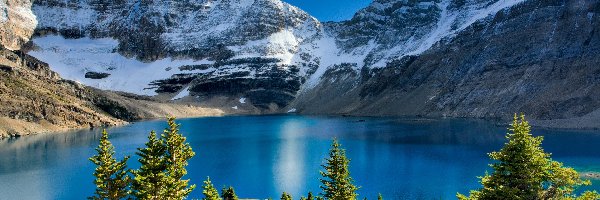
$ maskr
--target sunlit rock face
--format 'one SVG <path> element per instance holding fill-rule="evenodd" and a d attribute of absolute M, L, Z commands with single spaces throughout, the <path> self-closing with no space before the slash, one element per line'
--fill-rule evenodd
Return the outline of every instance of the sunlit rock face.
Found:
<path fill-rule="evenodd" d="M 36 27 L 37 23 L 35 15 L 32 13 L 31 8 L 32 4 L 30 0 L 2 0 L 0 3 L 0 43 L 5 47 L 12 50 L 20 50 L 22 45 L 28 42 Z"/>

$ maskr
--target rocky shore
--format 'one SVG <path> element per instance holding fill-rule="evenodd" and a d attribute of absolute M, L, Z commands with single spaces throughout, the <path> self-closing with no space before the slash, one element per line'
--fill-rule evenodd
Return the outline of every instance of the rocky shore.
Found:
<path fill-rule="evenodd" d="M 65 131 L 73 129 L 83 129 L 122 125 L 131 121 L 164 117 L 168 115 L 179 117 L 218 116 L 223 114 L 222 110 L 203 108 L 197 106 L 159 101 L 151 98 L 99 90 L 85 86 L 75 82 L 62 79 L 58 74 L 50 70 L 48 65 L 20 51 L 14 51 L 3 48 L 0 44 L 0 138 L 20 136 L 34 134 Z"/>
<path fill-rule="evenodd" d="M 581 172 L 580 175 L 582 177 L 585 179 L 589 179 L 600 180 L 600 172 Z"/>

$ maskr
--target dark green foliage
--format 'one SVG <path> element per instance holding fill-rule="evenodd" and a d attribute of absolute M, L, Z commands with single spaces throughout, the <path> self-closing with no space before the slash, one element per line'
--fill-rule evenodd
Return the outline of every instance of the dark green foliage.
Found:
<path fill-rule="evenodd" d="M 114 147 L 108 139 L 108 133 L 104 130 L 100 139 L 100 145 L 96 148 L 97 154 L 88 159 L 98 166 L 95 170 L 94 175 L 97 179 L 93 180 L 97 187 L 94 196 L 88 198 L 90 199 L 99 200 L 117 200 L 125 198 L 129 195 L 128 187 L 130 182 L 130 178 L 127 174 L 127 165 L 126 163 L 129 157 L 125 157 L 122 161 L 117 161 L 114 157 L 115 152 Z"/>
<path fill-rule="evenodd" d="M 302 197 L 299 199 L 304 200 L 314 200 L 315 198 L 312 193 L 313 192 L 309 192 L 307 197 Z"/>
<path fill-rule="evenodd" d="M 377 200 L 378 199 L 379 200 L 383 200 L 382 194 L 380 193 L 379 192 Z"/>
<path fill-rule="evenodd" d="M 292 199 L 291 195 L 285 192 L 284 191 L 281 197 L 281 200 L 292 200 Z"/>
<path fill-rule="evenodd" d="M 223 200 L 238 200 L 238 198 L 234 191 L 233 187 L 230 186 L 229 188 L 223 188 L 222 190 L 222 194 Z"/>
<path fill-rule="evenodd" d="M 323 178 L 320 180 L 322 184 L 320 187 L 323 189 L 322 194 L 325 199 L 340 200 L 355 200 L 358 195 L 356 192 L 359 189 L 352 183 L 354 182 L 350 175 L 349 168 L 349 160 L 345 154 L 345 150 L 341 148 L 341 146 L 335 138 L 329 153 L 329 158 L 326 159 L 326 164 L 322 166 L 326 171 L 319 171 Z"/>
<path fill-rule="evenodd" d="M 166 199 L 184 199 L 195 189 L 195 185 L 188 186 L 190 180 L 181 180 L 187 173 L 186 167 L 188 164 L 188 160 L 192 158 L 195 154 L 190 145 L 186 142 L 186 138 L 179 133 L 179 125 L 175 123 L 175 117 L 169 117 L 168 122 L 169 128 L 164 130 L 162 137 L 163 142 L 166 148 L 165 156 L 166 164 L 166 177 L 164 183 Z"/>
<path fill-rule="evenodd" d="M 211 182 L 209 177 L 208 176 L 206 181 L 204 181 L 203 190 L 204 197 L 203 200 L 221 200 L 221 199 L 218 192 Z"/>
<path fill-rule="evenodd" d="M 307 200 L 314 200 L 315 197 L 314 197 L 312 192 L 309 192 L 307 198 Z"/>
<path fill-rule="evenodd" d="M 494 160 L 494 164 L 489 165 L 495 170 L 491 175 L 487 174 L 481 178 L 482 189 L 470 192 L 470 197 L 458 194 L 458 199 L 529 199 L 533 200 L 540 199 L 575 199 L 574 195 L 572 194 L 576 187 L 583 185 L 589 185 L 590 181 L 583 181 L 575 170 L 567 167 L 563 167 L 562 163 L 554 161 L 550 158 L 550 154 L 544 152 L 541 146 L 543 139 L 542 137 L 535 137 L 530 134 L 530 127 L 523 114 L 519 118 L 515 115 L 512 125 L 506 137 L 508 141 L 502 149 L 498 152 L 493 152 L 489 154 L 490 158 Z M 596 193 L 588 192 L 580 197 L 584 199 L 596 199 L 600 198 Z"/>
<path fill-rule="evenodd" d="M 145 144 L 146 148 L 138 148 L 138 152 L 136 154 L 140 157 L 138 160 L 141 164 L 140 169 L 132 171 L 134 178 L 132 185 L 133 195 L 138 199 L 150 200 L 159 199 L 166 196 L 164 193 L 163 183 L 166 179 L 165 171 L 167 167 L 165 157 L 166 148 L 162 140 L 159 140 L 156 136 L 156 134 L 153 130 L 148 137 L 149 141 Z"/>
<path fill-rule="evenodd" d="M 137 199 L 150 200 L 178 200 L 185 199 L 195 187 L 195 185 L 188 186 L 189 180 L 181 180 L 187 173 L 186 167 L 188 164 L 188 160 L 192 158 L 195 154 L 190 146 L 186 141 L 186 138 L 179 133 L 179 126 L 174 122 L 175 118 L 169 118 L 168 121 L 169 128 L 165 129 L 160 138 L 157 138 L 156 134 L 153 130 L 149 136 L 145 148 L 139 148 L 137 153 L 140 157 L 139 161 L 141 165 L 140 169 L 131 171 L 135 177 L 132 186 L 132 192 Z"/>

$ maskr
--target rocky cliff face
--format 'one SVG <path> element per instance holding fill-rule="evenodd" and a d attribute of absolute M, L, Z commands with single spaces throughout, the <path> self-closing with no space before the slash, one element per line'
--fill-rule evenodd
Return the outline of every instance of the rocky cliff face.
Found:
<path fill-rule="evenodd" d="M 169 115 L 179 117 L 202 116 L 214 116 L 223 114 L 221 110 L 201 108 L 194 106 L 162 102 L 152 98 L 124 93 L 117 93 L 106 91 L 102 91 L 71 81 L 62 79 L 58 73 L 51 71 L 48 65 L 20 51 L 14 51 L 6 49 L 0 45 L 0 138 L 49 132 L 62 131 L 73 129 L 103 127 L 124 124 L 128 121 L 133 121 L 142 119 L 159 118 Z"/>
<path fill-rule="evenodd" d="M 88 128 L 117 125 L 125 122 L 111 116 L 94 105 L 97 96 L 88 90 L 85 86 L 61 79 L 57 73 L 51 71 L 46 64 L 19 51 L 14 52 L 0 46 L 0 122 L 0 138 L 4 137 L 52 131 L 62 131 L 75 128 Z"/>
<path fill-rule="evenodd" d="M 0 2 L 0 25 L 0 44 L 8 49 L 19 50 L 24 43 L 28 42 L 37 24 L 36 18 L 31 9 L 32 4 L 30 0 L 4 0 Z"/>
<path fill-rule="evenodd" d="M 317 65 L 310 65 L 312 56 L 307 54 L 300 59 L 301 46 L 308 46 L 323 35 L 322 26 L 317 20 L 297 8 L 277 0 L 199 0 L 189 1 L 36 1 L 32 9 L 38 18 L 37 34 L 39 39 L 36 43 L 39 49 L 31 55 L 48 61 L 55 69 L 66 77 L 96 87 L 150 95 L 163 94 L 173 97 L 180 93 L 186 93 L 204 99 L 226 97 L 230 99 L 247 98 L 254 108 L 278 109 L 286 106 L 295 96 L 301 84 Z M 116 41 L 104 48 L 94 45 L 84 49 L 72 49 L 74 41 L 86 38 L 109 38 Z M 57 34 L 73 40 L 61 40 L 64 45 L 56 45 L 57 41 L 48 41 L 43 39 L 52 34 Z M 154 76 L 124 78 L 114 74 L 138 74 L 149 70 L 153 71 Z M 97 59 L 76 54 L 93 48 Z M 107 62 L 106 58 L 98 57 L 98 53 L 107 53 L 120 62 Z M 135 58 L 140 61 L 133 65 L 121 63 L 131 61 Z M 79 65 L 72 60 L 85 60 L 85 66 Z M 159 62 L 161 66 L 148 66 Z M 102 73 L 102 77 L 90 76 Z M 276 100 L 267 100 L 270 95 Z M 91 39 L 87 44 L 97 42 Z M 63 54 L 72 51 L 71 55 Z M 111 85 L 103 84 L 111 81 Z"/>
<path fill-rule="evenodd" d="M 161 98 L 229 109 L 233 112 L 282 112 L 294 110 L 304 113 L 333 114 L 498 118 L 509 117 L 515 112 L 525 112 L 537 120 L 556 119 L 593 118 L 600 116 L 595 67 L 600 62 L 595 56 L 598 52 L 598 1 L 587 0 L 374 0 L 372 4 L 360 11 L 349 21 L 322 24 L 299 9 L 277 0 L 214 0 L 158 1 L 122 0 L 116 1 L 90 0 L 64 1 L 35 1 L 32 10 L 38 20 L 33 48 L 29 54 L 48 62 L 52 68 L 68 79 L 75 80 L 94 87 L 151 95 Z"/>
<path fill-rule="evenodd" d="M 420 54 L 442 39 L 448 37 L 452 37 L 477 21 L 524 1 L 522 0 L 418 0 L 414 1 L 398 0 L 376 0 L 369 6 L 361 10 L 349 21 L 338 23 L 329 23 L 327 27 L 335 36 L 337 44 L 343 52 L 355 52 L 364 55 L 364 60 L 359 67 L 384 67 L 390 60 L 407 55 L 416 55 Z"/>
<path fill-rule="evenodd" d="M 526 1 L 490 16 L 471 25 L 453 37 L 445 39 L 420 55 L 404 56 L 387 63 L 385 67 L 376 69 L 364 68 L 359 71 L 343 66 L 329 69 L 318 87 L 300 96 L 296 106 L 309 113 L 331 113 L 369 115 L 397 115 L 443 117 L 467 117 L 506 118 L 517 112 L 524 112 L 539 120 L 579 118 L 597 118 L 600 106 L 600 90 L 598 79 L 600 72 L 598 68 L 600 48 L 599 19 L 600 3 L 596 1 Z M 585 127 L 590 125 L 578 124 L 571 127 Z M 332 102 L 330 96 L 338 97 Z M 570 127 L 567 123 L 559 127 Z"/>

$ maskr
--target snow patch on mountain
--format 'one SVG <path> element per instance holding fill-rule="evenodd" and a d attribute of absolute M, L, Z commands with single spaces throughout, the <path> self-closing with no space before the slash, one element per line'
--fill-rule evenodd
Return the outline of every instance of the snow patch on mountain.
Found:
<path fill-rule="evenodd" d="M 132 58 L 127 58 L 115 52 L 118 43 L 116 40 L 107 38 L 97 39 L 84 38 L 78 39 L 66 39 L 60 36 L 54 36 L 53 35 L 33 39 L 38 48 L 29 54 L 49 64 L 52 70 L 56 71 L 64 78 L 76 81 L 86 85 L 102 89 L 128 92 L 145 95 L 156 95 L 155 91 L 148 86 L 152 81 L 164 79 L 168 78 L 175 74 L 183 73 L 178 67 L 188 65 L 213 64 L 213 61 L 201 60 L 200 61 L 188 59 L 184 60 L 178 60 L 167 58 L 151 62 L 145 63 Z M 102 79 L 92 79 L 84 77 L 89 72 L 104 73 L 111 74 L 107 77 Z M 190 72 L 197 73 L 207 73 L 215 69 L 208 69 L 206 70 L 195 70 Z"/>
<path fill-rule="evenodd" d="M 376 46 L 374 42 L 370 41 L 368 45 L 357 48 L 350 52 L 343 52 L 337 44 L 336 39 L 332 36 L 328 35 L 317 40 L 314 45 L 316 47 L 307 51 L 319 59 L 319 66 L 315 72 L 309 76 L 308 81 L 302 86 L 306 89 L 312 88 L 318 84 L 323 75 L 327 70 L 340 64 L 349 63 L 357 63 L 355 70 L 359 70 L 358 66 L 363 66 L 366 64 L 364 62 L 369 51 L 373 50 Z"/>
<path fill-rule="evenodd" d="M 446 37 L 452 37 L 478 21 L 482 20 L 494 15 L 502 10 L 516 5 L 527 0 L 500 0 L 488 6 L 481 4 L 470 5 L 466 12 L 454 12 L 448 11 L 449 2 L 444 2 L 437 4 L 442 10 L 440 19 L 436 27 L 417 48 L 416 50 L 403 54 L 406 55 L 418 55 L 432 47 L 436 43 Z M 456 24 L 460 24 L 459 28 L 452 29 Z"/>
<path fill-rule="evenodd" d="M 345 46 L 343 51 L 350 51 L 372 45 L 375 40 L 375 46 L 368 53 L 365 67 L 385 67 L 388 61 L 408 55 L 418 55 L 429 49 L 438 42 L 446 38 L 450 38 L 478 21 L 487 19 L 502 10 L 516 5 L 527 0 L 491 0 L 469 1 L 459 3 L 453 0 L 433 1 L 392 1 L 376 0 L 370 6 L 358 12 L 351 21 L 333 26 L 334 32 L 338 33 L 337 41 Z M 364 43 L 357 47 L 356 43 Z"/>
<path fill-rule="evenodd" d="M 286 29 L 271 35 L 265 39 L 248 42 L 244 45 L 228 47 L 238 54 L 233 58 L 265 57 L 276 58 L 281 59 L 280 63 L 288 65 L 292 64 L 292 60 L 297 50 L 299 43 L 301 42 L 300 39 L 295 36 L 292 31 Z"/>
<path fill-rule="evenodd" d="M 8 19 L 8 6 L 7 6 L 5 1 L 0 1 L 0 23 L 5 23 Z"/>
<path fill-rule="evenodd" d="M 82 28 L 89 26 L 94 22 L 98 15 L 89 5 L 82 4 L 76 8 L 77 9 L 62 7 L 34 6 L 32 9 L 36 16 L 41 19 L 38 27 L 53 27 L 58 29 L 65 28 Z"/>
<path fill-rule="evenodd" d="M 186 87 L 179 92 L 176 96 L 171 99 L 172 100 L 176 100 L 181 99 L 185 97 L 189 96 L 190 92 L 189 90 L 189 86 L 187 87 Z"/>

